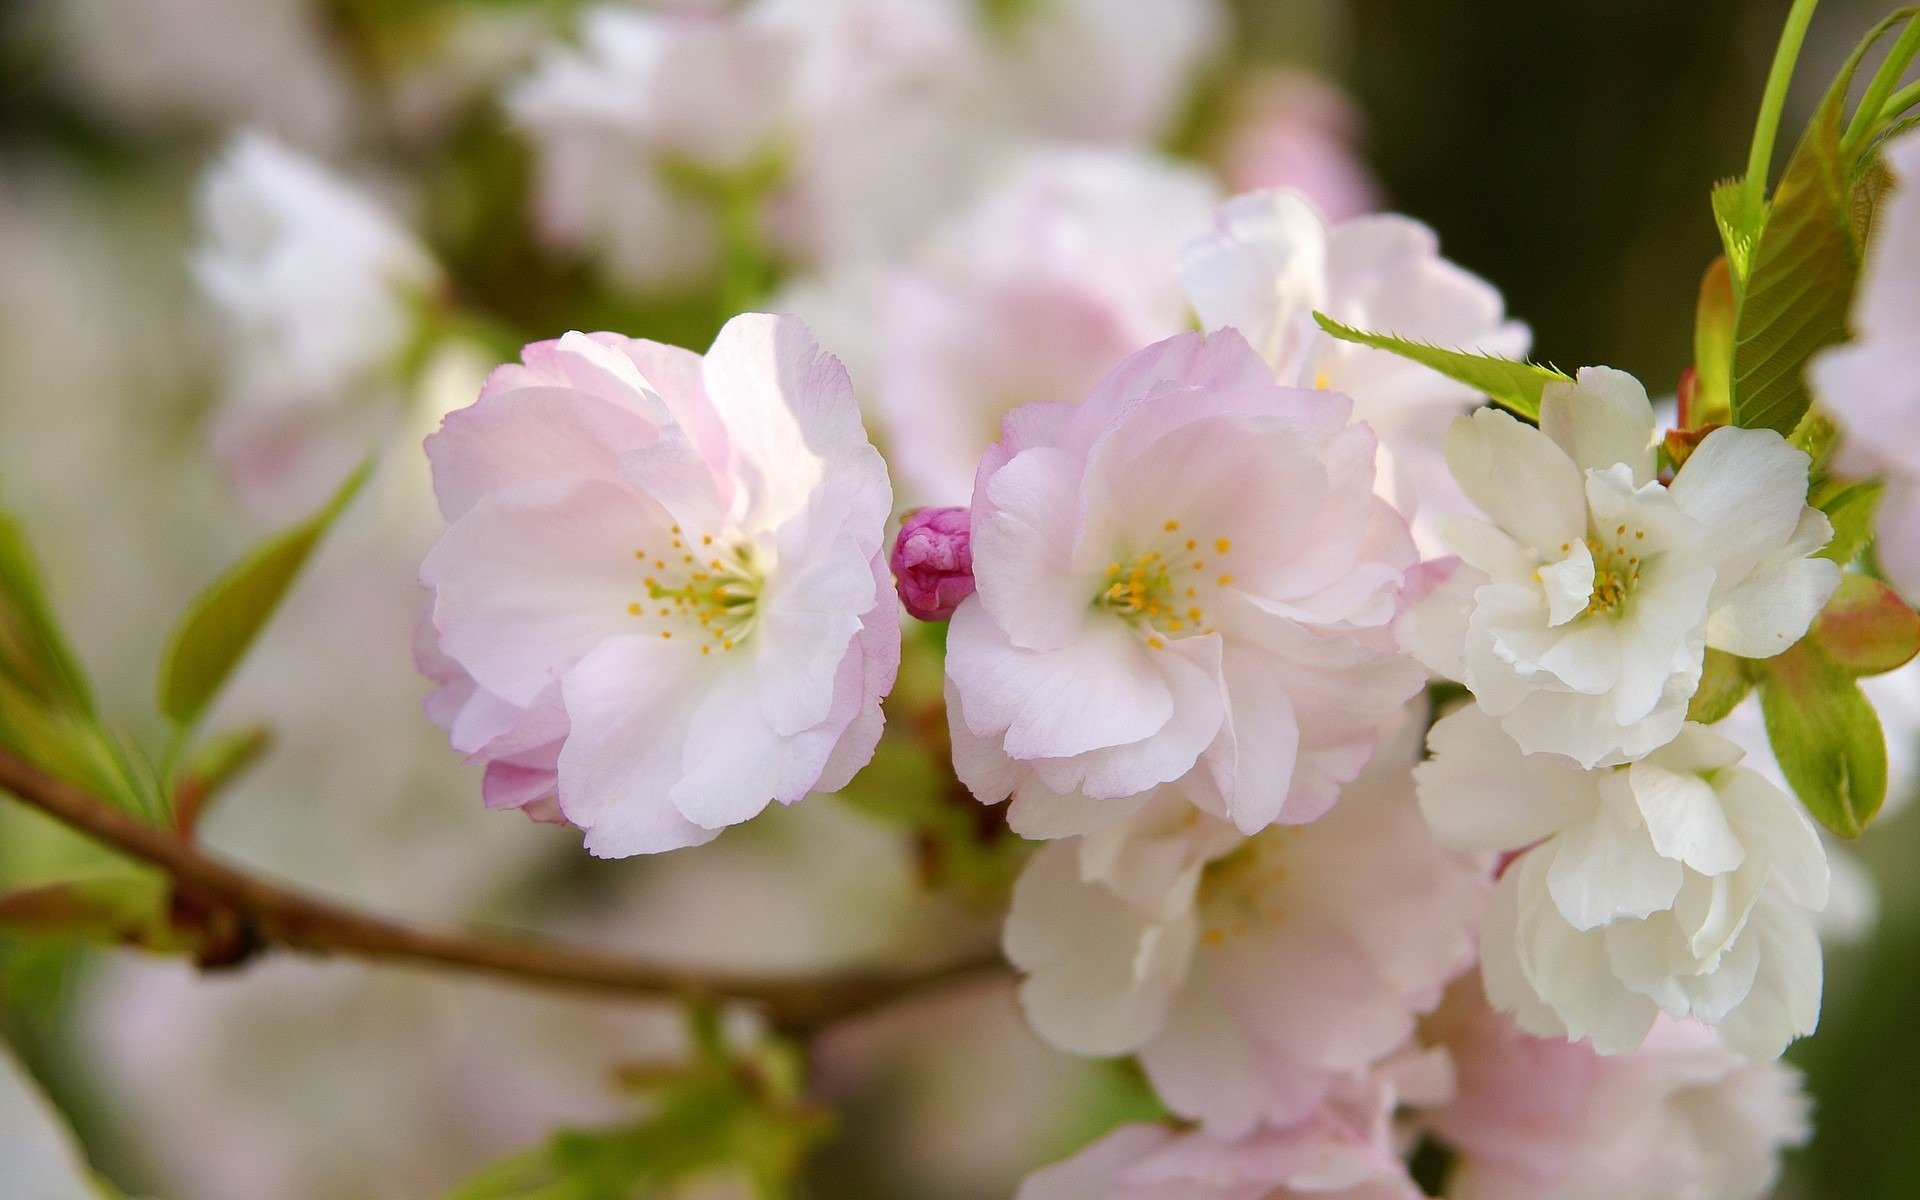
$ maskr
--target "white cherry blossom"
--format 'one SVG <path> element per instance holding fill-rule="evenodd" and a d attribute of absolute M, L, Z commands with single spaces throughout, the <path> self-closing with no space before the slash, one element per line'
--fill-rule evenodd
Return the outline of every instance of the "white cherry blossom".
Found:
<path fill-rule="evenodd" d="M 1839 567 L 1814 555 L 1832 536 L 1827 517 L 1806 505 L 1808 457 L 1771 431 L 1724 427 L 1707 434 L 1668 486 L 1656 478 L 1655 421 L 1644 387 L 1623 372 L 1587 367 L 1574 382 L 1550 384 L 1543 397 L 1539 429 L 1491 407 L 1455 420 L 1445 451 L 1455 479 L 1491 520 L 1447 513 L 1439 531 L 1463 562 L 1412 607 L 1399 626 L 1402 643 L 1436 673 L 1461 681 L 1526 751 L 1561 754 L 1588 766 L 1630 761 L 1668 742 L 1678 733 L 1709 646 L 1750 658 L 1768 658 L 1797 642 L 1839 582 Z"/>
<path fill-rule="evenodd" d="M 1548 755 L 1524 755 L 1490 715 L 1468 704 L 1438 722 L 1428 738 L 1434 757 L 1415 769 L 1421 806 L 1440 841 L 1458 850 L 1519 852 L 1504 870 L 1489 910 L 1481 946 L 1488 997 L 1534 1035 L 1589 1039 L 1601 1054 L 1621 1053 L 1639 1047 L 1661 1012 L 1714 1026 L 1729 1047 L 1752 1058 L 1772 1058 L 1817 1023 L 1823 971 L 1814 918 L 1827 904 L 1829 875 L 1820 840 L 1798 803 L 1753 770 L 1740 766 L 1741 749 L 1703 726 L 1686 725 L 1671 743 L 1627 767 L 1585 770 Z"/>

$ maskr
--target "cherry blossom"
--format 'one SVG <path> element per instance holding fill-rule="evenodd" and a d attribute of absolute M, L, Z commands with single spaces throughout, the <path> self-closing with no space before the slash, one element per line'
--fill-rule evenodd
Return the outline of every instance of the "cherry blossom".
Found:
<path fill-rule="evenodd" d="M 1669 742 L 1679 731 L 1709 646 L 1750 658 L 1768 658 L 1797 642 L 1839 581 L 1839 567 L 1814 555 L 1832 536 L 1828 518 L 1805 504 L 1809 458 L 1772 431 L 1726 427 L 1709 432 L 1668 485 L 1655 478 L 1654 415 L 1642 385 L 1622 372 L 1588 367 L 1574 381 L 1546 387 L 1537 430 L 1491 407 L 1455 421 L 1447 440 L 1446 456 L 1456 480 L 1491 521 L 1448 513 L 1438 527 L 1463 564 L 1410 609 L 1398 628 L 1404 645 L 1436 673 L 1461 681 L 1525 751 L 1562 754 L 1586 766 L 1626 762 Z"/>
<path fill-rule="evenodd" d="M 1448 1103 L 1421 1111 L 1418 1121 L 1458 1155 L 1443 1194 L 1446 1200 L 1663 1200 L 1680 1195 L 1708 1200 L 1758 1200 L 1770 1194 L 1779 1174 L 1781 1150 L 1807 1140 L 1809 1105 L 1796 1070 L 1774 1061 L 1749 1062 L 1725 1050 L 1705 1026 L 1660 1019 L 1641 1048 L 1623 1056 L 1603 1057 L 1584 1044 L 1532 1037 L 1487 1004 L 1476 982 L 1464 979 L 1422 1031 L 1451 1054 L 1458 1085 Z"/>
<path fill-rule="evenodd" d="M 1441 451 L 1448 423 L 1478 400 L 1476 392 L 1394 354 L 1335 340 L 1320 329 L 1312 317 L 1317 310 L 1348 324 L 1438 345 L 1514 357 L 1525 354 L 1530 336 L 1525 326 L 1505 319 L 1501 295 L 1492 286 L 1440 256 L 1436 235 L 1419 223 L 1397 215 L 1360 216 L 1329 225 L 1306 197 L 1294 191 L 1270 190 L 1233 197 L 1218 210 L 1215 231 L 1188 246 L 1180 268 L 1189 294 L 1206 328 L 1238 328 L 1287 383 L 1335 390 L 1353 399 L 1356 416 L 1375 428 L 1383 448 L 1379 488 L 1411 522 L 1424 552 L 1436 549 L 1432 525 L 1439 511 L 1472 509 L 1447 473 Z"/>
<path fill-rule="evenodd" d="M 1342 396 L 1282 387 L 1237 332 L 1171 338 L 1126 360 L 1079 405 L 1033 404 L 1014 411 L 981 466 L 973 505 L 972 546 L 977 592 L 954 612 L 948 644 L 949 715 L 959 775 L 982 801 L 1014 797 L 1014 828 L 1065 833 L 1101 813 L 1109 820 L 1157 786 L 1177 781 L 1188 800 L 1249 834 L 1278 820 L 1298 824 L 1321 816 L 1371 755 L 1378 727 L 1420 686 L 1420 668 L 1393 653 L 1382 636 L 1414 552 L 1403 523 L 1372 491 L 1374 440 Z"/>
<path fill-rule="evenodd" d="M 1002 417 L 1026 402 L 1077 400 L 1125 357 L 1191 326 L 1176 270 L 1181 245 L 1204 229 L 1217 193 L 1200 173 L 1136 151 L 1073 149 L 1035 154 L 938 234 L 911 264 L 886 273 L 872 307 L 879 345 L 874 401 L 903 490 L 920 502 L 954 505 L 967 499 L 982 452 L 996 440 Z"/>
<path fill-rule="evenodd" d="M 393 401 L 399 358 L 416 325 L 415 312 L 438 285 L 439 271 L 409 231 L 361 188 L 259 132 L 240 133 L 203 181 L 200 200 L 203 241 L 191 260 L 195 279 L 226 321 L 229 356 L 225 394 L 212 428 L 213 449 L 245 497 L 268 508 L 307 503 L 324 494 L 366 450 L 382 401 Z"/>
<path fill-rule="evenodd" d="M 898 611 L 885 572 L 883 533 L 891 498 L 884 467 L 863 432 L 844 371 L 818 349 L 797 319 L 749 315 L 730 321 L 706 356 L 606 333 L 528 346 L 523 362 L 496 371 L 476 404 L 451 415 L 427 445 L 448 530 L 423 564 L 422 581 L 434 591 L 424 669 L 441 682 L 431 712 L 448 726 L 455 747 L 488 763 L 488 803 L 558 813 L 583 830 L 593 853 L 615 857 L 700 843 L 765 807 L 840 788 L 871 755 L 898 659 Z"/>
<path fill-rule="evenodd" d="M 1422 1193 L 1407 1175 L 1403 1160 L 1330 1112 L 1284 1130 L 1262 1130 L 1233 1141 L 1220 1141 L 1198 1132 L 1177 1132 L 1165 1126 L 1131 1125 L 1121 1127 L 1069 1159 L 1029 1176 L 1015 1196 L 1019 1200 L 1241 1200 L 1420 1200 Z"/>
<path fill-rule="evenodd" d="M 1016 888 L 1004 938 L 1008 958 L 1025 973 L 1021 1002 L 1040 1035 L 1063 1049 L 1097 1056 L 1135 1052 L 1164 1104 L 1220 1137 L 1239 1138 L 1261 1124 L 1282 1126 L 1305 1118 L 1347 1080 L 1398 1051 L 1412 1032 L 1416 1015 L 1437 1005 L 1446 984 L 1471 966 L 1490 876 L 1486 863 L 1440 849 L 1417 812 L 1408 771 L 1415 738 L 1408 736 L 1347 789 L 1330 813 L 1308 826 L 1269 829 L 1248 839 L 1165 788 L 1133 815 L 1090 835 L 1049 844 L 1029 863 Z"/>
<path fill-rule="evenodd" d="M 1829 868 L 1814 828 L 1795 801 L 1756 772 L 1740 766 L 1741 749 L 1703 726 L 1687 725 L 1671 743 L 1627 767 L 1584 770 L 1549 755 L 1523 755 L 1494 719 L 1470 704 L 1437 722 L 1428 739 L 1434 757 L 1415 769 L 1421 807 L 1442 842 L 1461 851 L 1523 852 L 1504 871 L 1487 916 L 1481 953 L 1489 998 L 1533 1034 L 1588 1039 L 1604 1055 L 1639 1047 L 1661 1011 L 1714 1026 L 1731 1049 L 1751 1057 L 1772 1058 L 1817 1022 L 1823 967 L 1813 919 L 1827 903 Z"/>

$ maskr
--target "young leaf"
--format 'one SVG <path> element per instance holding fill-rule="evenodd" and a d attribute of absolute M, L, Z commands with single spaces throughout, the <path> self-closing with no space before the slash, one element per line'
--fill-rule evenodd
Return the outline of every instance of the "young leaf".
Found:
<path fill-rule="evenodd" d="M 1799 646 L 1769 660 L 1760 690 L 1763 716 L 1771 745 L 1783 773 L 1812 816 L 1831 831 L 1845 838 L 1858 837 L 1882 806 L 1887 788 L 1887 763 L 1884 735 L 1875 710 L 1853 678 L 1807 647 Z"/>
<path fill-rule="evenodd" d="M 196 722 L 276 609 L 315 547 L 366 481 L 374 465 L 371 458 L 354 471 L 326 504 L 304 521 L 267 539 L 236 563 L 193 602 L 175 633 L 162 668 L 159 696 L 160 710 L 177 725 L 185 728 Z"/>
<path fill-rule="evenodd" d="M 1748 224 L 1743 211 L 1745 187 L 1744 179 L 1723 180 L 1711 192 L 1711 205 L 1721 238 L 1730 275 L 1729 284 L 1744 284 L 1750 264 L 1757 228 Z"/>
<path fill-rule="evenodd" d="M 1387 351 L 1422 365 L 1487 395 L 1491 400 L 1530 420 L 1538 420 L 1542 390 L 1550 383 L 1571 381 L 1568 376 L 1553 368 L 1493 356 L 1446 349 L 1389 335 L 1358 330 L 1317 312 L 1313 315 L 1321 329 L 1336 339 Z"/>
<path fill-rule="evenodd" d="M 89 687 L 56 622 L 37 567 L 22 529 L 11 515 L 0 510 L 0 675 L 11 677 L 16 684 L 43 703 L 73 715 L 90 718 L 94 711 Z"/>
<path fill-rule="evenodd" d="M 1710 648 L 1705 651 L 1704 667 L 1700 684 L 1689 704 L 1687 720 L 1703 724 L 1713 724 L 1727 717 L 1749 693 L 1753 685 L 1753 679 L 1744 660 L 1733 654 Z"/>
<path fill-rule="evenodd" d="M 1690 429 L 1730 422 L 1730 383 L 1736 303 L 1733 279 L 1728 257 L 1715 259 L 1702 279 L 1697 305 L 1694 353 L 1695 381 L 1692 396 L 1681 414 L 1683 427 Z"/>
<path fill-rule="evenodd" d="M 1843 576 L 1839 587 L 1813 623 L 1807 639 L 1830 664 L 1850 677 L 1877 675 L 1898 669 L 1920 653 L 1920 617 L 1887 584 L 1864 574 L 1852 573 Z"/>
<path fill-rule="evenodd" d="M 1854 53 L 1823 100 L 1790 159 L 1758 231 L 1736 318 L 1730 405 L 1735 425 L 1791 433 L 1810 405 L 1802 376 L 1806 362 L 1818 351 L 1844 339 L 1849 305 L 1862 258 L 1864 225 L 1859 216 L 1872 202 L 1858 154 L 1841 145 L 1848 87 L 1863 55 L 1893 24 L 1883 21 Z"/>

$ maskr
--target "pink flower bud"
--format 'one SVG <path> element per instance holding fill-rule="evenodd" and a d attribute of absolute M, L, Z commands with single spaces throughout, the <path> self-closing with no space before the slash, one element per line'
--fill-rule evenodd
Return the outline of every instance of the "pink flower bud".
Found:
<path fill-rule="evenodd" d="M 923 621 L 945 621 L 975 589 L 970 542 L 970 512 L 964 507 L 914 509 L 904 520 L 891 554 L 891 566 L 900 598 L 911 615 Z"/>

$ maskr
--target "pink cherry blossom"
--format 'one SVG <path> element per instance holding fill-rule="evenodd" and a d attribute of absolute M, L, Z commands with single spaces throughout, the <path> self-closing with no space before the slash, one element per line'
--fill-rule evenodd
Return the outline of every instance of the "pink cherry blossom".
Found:
<path fill-rule="evenodd" d="M 1308 826 L 1267 829 L 1248 840 L 1226 822 L 1196 812 L 1173 789 L 1164 789 L 1133 815 L 1092 834 L 1047 845 L 1032 859 L 1016 887 L 1003 942 L 1009 958 L 1024 974 L 1022 1005 L 1041 1036 L 1062 1049 L 1096 1056 L 1135 1053 L 1164 1105 L 1218 1137 L 1241 1137 L 1261 1124 L 1285 1125 L 1302 1119 L 1406 1044 L 1418 1014 L 1438 1005 L 1445 985 L 1473 965 L 1475 939 L 1491 884 L 1487 861 L 1442 850 L 1429 832 L 1415 804 L 1410 772 L 1420 723 L 1415 721 L 1323 818 Z"/>
<path fill-rule="evenodd" d="M 1398 588 L 1415 555 L 1403 521 L 1373 493 L 1374 438 L 1341 395 L 1283 387 L 1237 332 L 1175 336 L 1126 360 L 1081 405 L 1033 404 L 1014 411 L 981 466 L 974 494 L 972 544 L 977 592 L 954 613 L 948 647 L 949 712 L 958 774 L 985 803 L 1015 795 L 1014 827 L 1074 833 L 1075 813 L 1121 815 L 1124 801 L 1176 781 L 1187 799 L 1249 833 L 1275 822 L 1308 822 L 1323 814 L 1371 755 L 1378 727 L 1421 686 L 1421 668 L 1386 647 Z"/>
<path fill-rule="evenodd" d="M 1182 245 L 1206 228 L 1216 195 L 1212 184 L 1198 172 L 1137 151 L 1078 149 L 1037 153 L 937 236 L 911 264 L 889 271 L 881 281 L 874 319 L 880 334 L 874 401 L 903 490 L 920 503 L 956 504 L 966 500 L 981 453 L 994 441 L 1005 413 L 1027 402 L 1076 400 L 1130 354 L 1188 327 L 1187 304 L 1176 269 Z"/>
<path fill-rule="evenodd" d="M 1770 1193 L 1778 1175 L 1780 1150 L 1806 1141 L 1808 1108 L 1797 1071 L 1776 1061 L 1749 1062 L 1725 1050 L 1705 1026 L 1662 1019 L 1642 1048 L 1624 1056 L 1602 1057 L 1587 1044 L 1532 1037 L 1487 1005 L 1476 978 L 1458 982 L 1425 1033 L 1452 1054 L 1458 1083 L 1452 1101 L 1421 1113 L 1420 1122 L 1458 1155 L 1445 1200 L 1661 1200 L 1681 1196 L 1728 1200 L 1756 1200 Z"/>
<path fill-rule="evenodd" d="M 1250 1200 L 1420 1200 L 1421 1194 L 1399 1157 L 1369 1140 L 1365 1133 L 1327 1112 L 1286 1130 L 1262 1130 L 1233 1141 L 1219 1141 L 1199 1132 L 1178 1132 L 1164 1125 L 1125 1125 L 1071 1158 L 1027 1177 L 1015 1200 Z"/>
<path fill-rule="evenodd" d="M 421 667 L 441 684 L 429 704 L 457 749 L 487 763 L 487 803 L 559 815 L 584 830 L 590 851 L 612 857 L 696 844 L 780 801 L 841 787 L 871 755 L 898 659 L 898 613 L 884 570 L 884 525 L 892 501 L 884 466 L 863 432 L 845 373 L 795 319 L 748 315 L 729 321 L 706 356 L 607 333 L 527 346 L 523 362 L 496 370 L 475 404 L 451 415 L 427 446 L 447 531 L 422 566 L 422 582 L 434 591 Z"/>
<path fill-rule="evenodd" d="M 1357 416 L 1371 425 L 1382 441 L 1378 488 L 1412 524 L 1415 539 L 1427 558 L 1444 551 L 1434 524 L 1443 512 L 1474 510 L 1447 470 L 1442 448 L 1452 419 L 1479 401 L 1476 391 L 1390 352 L 1340 341 L 1318 328 L 1316 311 L 1353 326 L 1447 347 L 1512 357 L 1524 354 L 1531 338 L 1526 326 L 1506 318 L 1500 291 L 1442 256 L 1437 236 L 1426 225 L 1397 214 L 1371 214 L 1331 222 L 1297 191 L 1271 190 L 1235 196 L 1219 207 L 1212 233 L 1190 244 L 1180 266 L 1194 308 L 1207 329 L 1234 327 L 1247 337 L 1287 383 L 1334 390 L 1352 399 Z"/>

